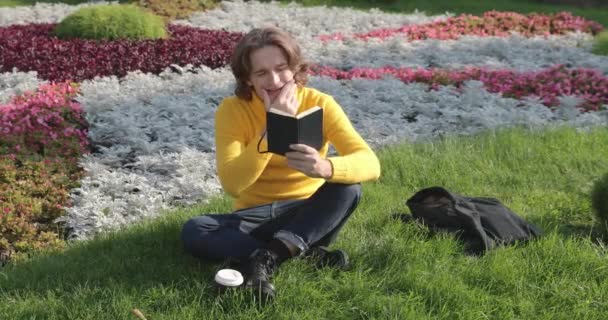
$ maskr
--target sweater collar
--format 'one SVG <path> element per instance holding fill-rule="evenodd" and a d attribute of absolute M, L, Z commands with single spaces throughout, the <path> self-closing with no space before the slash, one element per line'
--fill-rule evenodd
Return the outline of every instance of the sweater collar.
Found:
<path fill-rule="evenodd" d="M 253 89 L 252 91 L 252 98 L 250 104 L 251 102 L 252 109 L 253 109 L 255 113 L 265 113 L 265 105 L 263 101 L 257 94 Z"/>

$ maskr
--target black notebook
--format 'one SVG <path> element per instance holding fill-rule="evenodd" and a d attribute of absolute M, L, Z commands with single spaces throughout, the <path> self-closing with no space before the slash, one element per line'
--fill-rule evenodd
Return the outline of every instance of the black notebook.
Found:
<path fill-rule="evenodd" d="M 305 144 L 318 150 L 322 147 L 323 139 L 323 109 L 317 106 L 307 110 L 295 116 L 286 113 L 276 109 L 271 109 L 266 113 L 267 121 L 267 131 L 268 151 L 276 154 L 283 155 L 287 152 L 294 151 L 288 146 L 291 144 Z"/>

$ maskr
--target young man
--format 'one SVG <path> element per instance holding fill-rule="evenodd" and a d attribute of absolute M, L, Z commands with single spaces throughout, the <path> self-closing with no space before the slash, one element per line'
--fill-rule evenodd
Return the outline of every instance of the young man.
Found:
<path fill-rule="evenodd" d="M 302 59 L 299 46 L 288 34 L 277 28 L 252 29 L 238 44 L 232 57 L 231 67 L 237 83 L 235 95 L 225 98 L 217 109 L 215 122 L 216 158 L 219 178 L 224 190 L 234 198 L 234 212 L 230 214 L 214 214 L 192 218 L 183 226 L 182 237 L 186 250 L 202 259 L 230 259 L 245 263 L 245 286 L 253 288 L 268 298 L 274 297 L 276 291 L 270 280 L 281 263 L 289 258 L 305 255 L 314 255 L 319 263 L 341 266 L 347 263 L 347 255 L 341 250 L 330 251 L 325 248 L 334 241 L 339 231 L 357 206 L 361 195 L 360 182 L 379 179 L 380 165 L 375 154 L 355 130 L 344 112 L 332 97 L 306 86 L 308 65 Z M 267 152 L 266 129 L 266 112 L 272 107 L 294 115 L 316 106 L 323 108 L 323 145 L 320 150 L 301 144 L 291 145 L 292 151 L 283 156 Z M 326 157 L 329 143 L 334 146 L 339 156 Z"/>

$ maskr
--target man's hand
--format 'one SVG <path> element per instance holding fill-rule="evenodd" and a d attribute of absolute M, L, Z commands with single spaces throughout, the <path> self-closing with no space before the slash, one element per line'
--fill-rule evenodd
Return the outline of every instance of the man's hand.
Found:
<path fill-rule="evenodd" d="M 274 108 L 285 112 L 292 115 L 296 114 L 299 107 L 296 95 L 296 91 L 297 87 L 295 80 L 291 80 L 291 81 L 284 85 L 280 92 L 278 96 L 271 101 L 271 100 L 266 90 L 263 91 L 262 96 L 267 112 L 270 108 Z"/>
<path fill-rule="evenodd" d="M 288 167 L 299 171 L 310 177 L 328 179 L 333 176 L 333 168 L 331 163 L 328 159 L 321 158 L 317 150 L 309 146 L 302 144 L 293 144 L 289 147 L 294 150 L 286 153 Z"/>

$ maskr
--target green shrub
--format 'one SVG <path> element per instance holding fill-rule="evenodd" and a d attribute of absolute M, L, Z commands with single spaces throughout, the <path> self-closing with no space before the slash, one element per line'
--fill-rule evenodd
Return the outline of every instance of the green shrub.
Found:
<path fill-rule="evenodd" d="M 596 36 L 593 51 L 595 54 L 602 55 L 608 55 L 608 31 L 603 31 Z"/>
<path fill-rule="evenodd" d="M 167 33 L 163 19 L 136 6 L 132 5 L 103 5 L 101 6 L 86 7 L 76 11 L 64 19 L 54 30 L 55 35 L 63 39 L 74 38 L 78 38 L 102 40 L 102 39 L 113 40 L 126 38 L 135 40 L 140 39 L 152 39 L 167 38 Z"/>
<path fill-rule="evenodd" d="M 600 227 L 604 233 L 608 236 L 608 173 L 602 177 L 595 182 L 593 187 L 592 194 L 592 205 L 594 209 L 599 222 L 600 222 Z"/>
<path fill-rule="evenodd" d="M 189 17 L 193 13 L 197 11 L 201 11 L 210 9 L 216 6 L 218 0 L 175 0 L 171 1 L 163 0 L 138 0 L 137 4 L 141 7 L 145 8 L 157 15 L 163 17 L 168 21 L 176 19 L 181 19 Z"/>
<path fill-rule="evenodd" d="M 62 229 L 54 220 L 63 215 L 63 207 L 70 205 L 69 191 L 79 185 L 79 180 L 82 176 L 82 170 L 75 165 L 65 165 L 62 160 L 41 159 L 0 155 L 0 266 L 9 259 L 14 261 L 26 257 L 31 253 L 39 250 L 60 248 L 64 246 Z"/>

